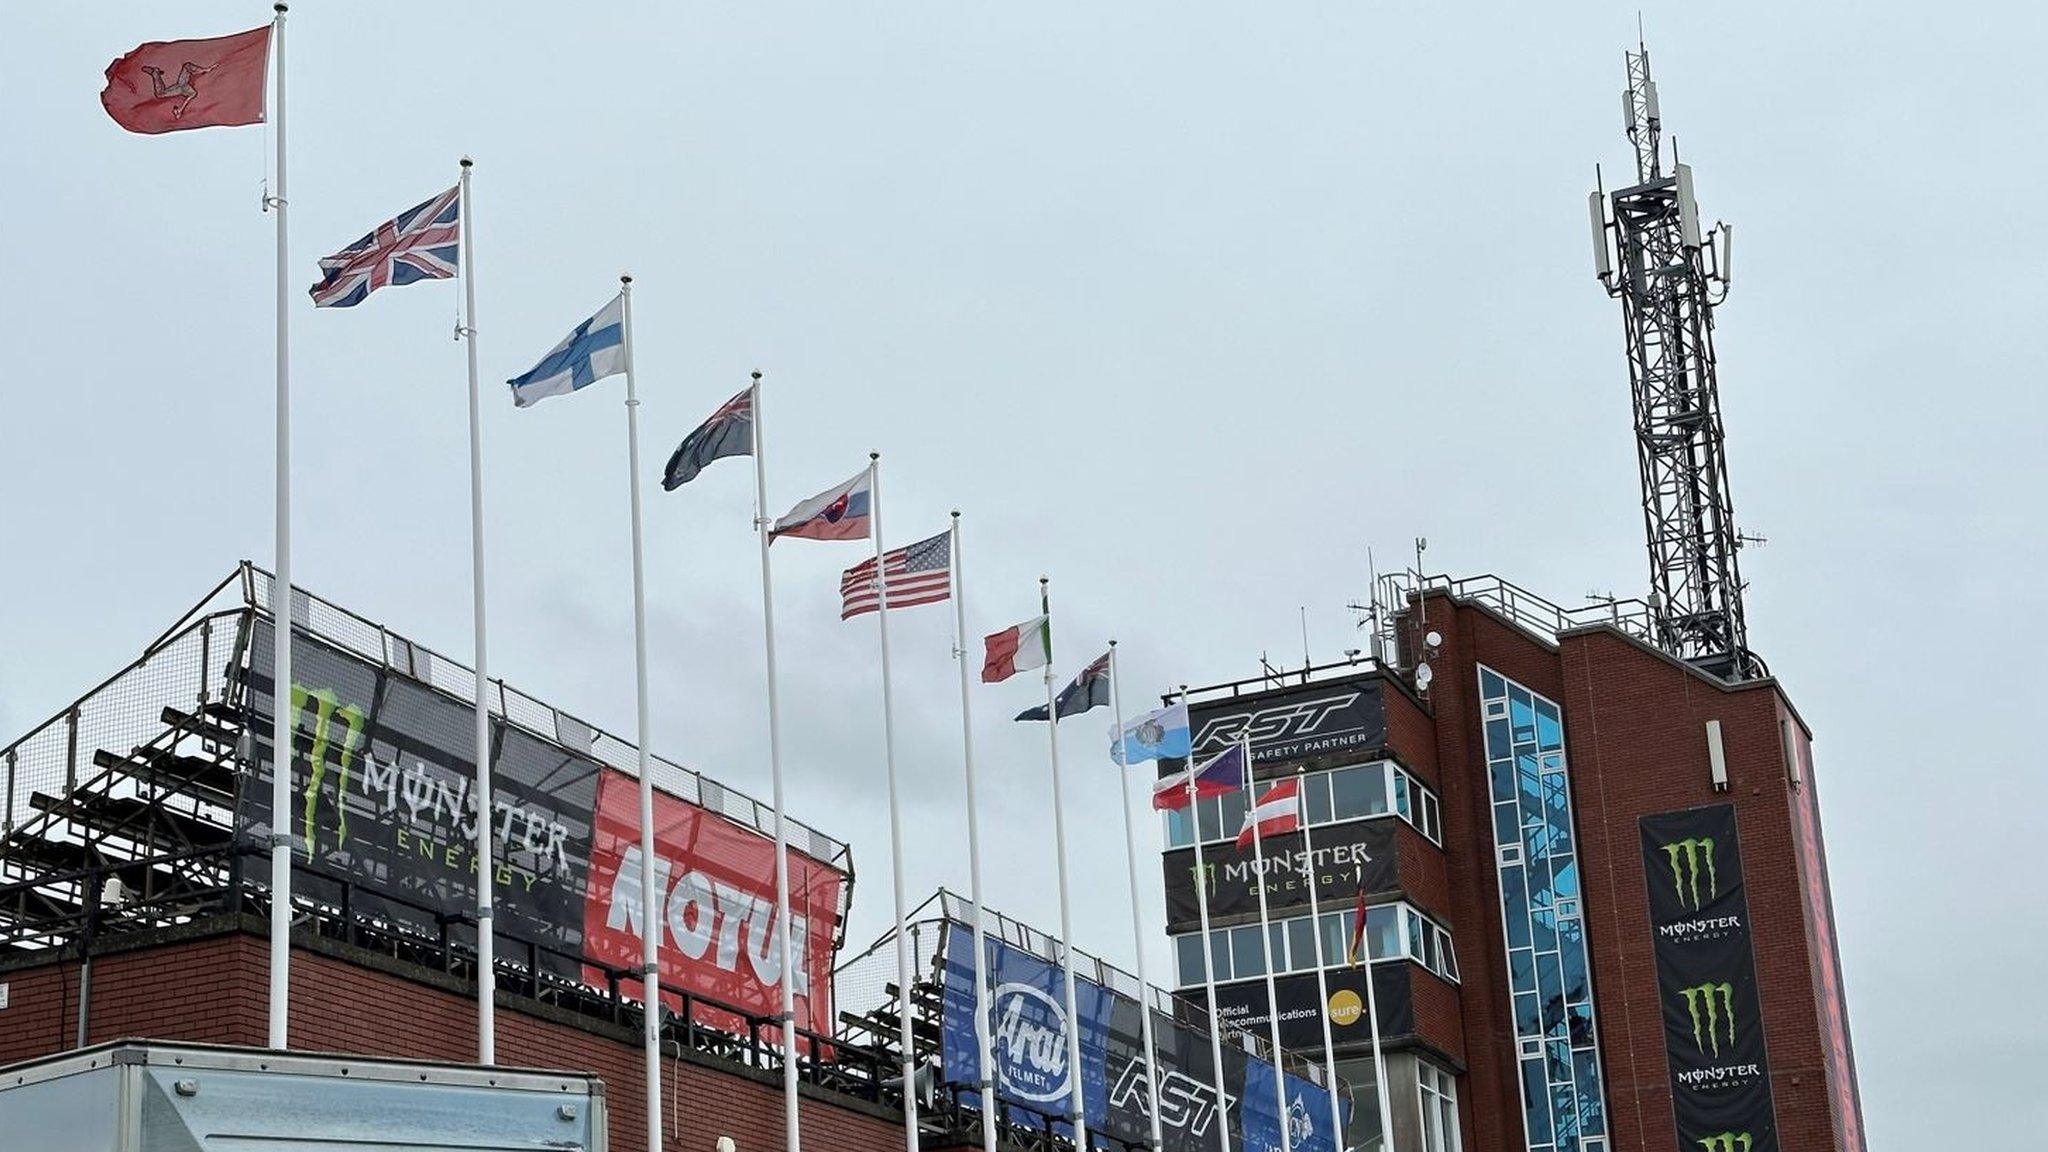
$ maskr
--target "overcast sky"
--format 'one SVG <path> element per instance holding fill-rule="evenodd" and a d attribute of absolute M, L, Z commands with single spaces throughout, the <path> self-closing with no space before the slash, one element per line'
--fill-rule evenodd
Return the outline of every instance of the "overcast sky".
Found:
<path fill-rule="evenodd" d="M 1583 200 L 1600 162 L 1613 182 L 1630 162 L 1617 107 L 1637 4 L 1083 3 L 336 3 L 307 0 L 292 13 L 289 48 L 298 580 L 452 655 L 470 641 L 463 366 L 451 282 L 382 291 L 354 310 L 315 312 L 304 295 L 318 258 L 454 180 L 459 155 L 475 155 L 480 350 L 487 382 L 522 371 L 634 271 L 648 479 L 679 435 L 763 369 L 774 510 L 841 480 L 882 450 L 891 542 L 920 538 L 965 511 L 975 633 L 1023 619 L 1049 572 L 1070 666 L 1121 637 L 1128 696 L 1255 673 L 1260 653 L 1298 662 L 1302 606 L 1317 659 L 1360 644 L 1346 602 L 1366 595 L 1368 547 L 1386 564 L 1427 534 L 1433 570 L 1501 574 L 1568 604 L 1595 590 L 1639 595 L 1646 579 L 1619 310 L 1592 281 Z M 1813 727 L 1853 1024 L 1873 1149 L 2034 1147 L 2048 1121 L 2039 984 L 2048 937 L 2037 650 L 2044 637 L 2042 400 L 2044 19 L 2033 5 L 1647 4 L 1666 124 L 1695 168 L 1704 215 L 1736 222 L 1735 288 L 1716 332 L 1739 522 L 1771 542 L 1744 555 L 1754 640 Z M 130 137 L 96 101 L 105 63 L 141 40 L 227 33 L 263 22 L 267 3 L 16 3 L 0 13 L 9 71 L 0 117 L 0 337 L 9 351 L 0 429 L 0 742 L 34 725 L 124 662 L 238 560 L 271 556 L 272 223 L 258 211 L 264 128 Z M 633 704 L 621 381 L 518 412 L 494 383 L 485 416 L 493 670 L 527 691 L 628 734 Z M 741 789 L 767 793 L 750 475 L 731 461 L 646 508 L 656 747 Z M 851 939 L 864 944 L 890 917 L 873 621 L 838 622 L 835 576 L 860 547 L 795 542 L 776 549 L 793 814 L 853 843 L 861 870 Z M 928 607 L 895 616 L 898 729 L 917 892 L 966 883 L 950 612 Z M 1024 680 L 976 692 L 994 907 L 1056 926 L 1043 731 L 1004 720 L 1034 694 Z M 1129 964 L 1121 831 L 1093 717 L 1069 734 L 1078 943 Z"/>

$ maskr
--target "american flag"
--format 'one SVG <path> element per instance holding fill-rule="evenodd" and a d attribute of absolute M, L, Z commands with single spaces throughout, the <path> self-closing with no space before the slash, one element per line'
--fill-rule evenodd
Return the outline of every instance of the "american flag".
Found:
<path fill-rule="evenodd" d="M 884 571 L 887 582 L 888 606 L 893 609 L 932 603 L 948 599 L 950 595 L 950 541 L 948 532 L 884 554 Z M 878 610 L 879 602 L 875 561 L 871 559 L 846 570 L 842 576 L 842 620 Z"/>
<path fill-rule="evenodd" d="M 460 242 L 459 188 L 450 188 L 392 219 L 334 255 L 318 261 L 324 277 L 309 290 L 316 307 L 352 307 L 378 288 L 423 280 L 452 278 L 457 274 Z"/>

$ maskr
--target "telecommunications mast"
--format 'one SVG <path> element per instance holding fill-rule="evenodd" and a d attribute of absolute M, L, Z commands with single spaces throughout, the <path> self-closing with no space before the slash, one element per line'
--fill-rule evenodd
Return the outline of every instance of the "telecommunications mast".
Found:
<path fill-rule="evenodd" d="M 1646 47 L 1625 55 L 1629 82 L 1623 98 L 1624 123 L 1635 152 L 1637 182 L 1606 197 L 1598 188 L 1588 197 L 1597 274 L 1608 294 L 1621 300 L 1627 336 L 1634 420 L 1659 645 L 1676 656 L 1731 681 L 1765 674 L 1748 645 L 1737 556 L 1742 539 L 1734 526 L 1712 336 L 1714 311 L 1729 291 L 1731 227 L 1722 223 L 1702 234 L 1690 166 L 1679 162 L 1674 144 L 1669 175 L 1663 167 L 1661 113 Z"/>

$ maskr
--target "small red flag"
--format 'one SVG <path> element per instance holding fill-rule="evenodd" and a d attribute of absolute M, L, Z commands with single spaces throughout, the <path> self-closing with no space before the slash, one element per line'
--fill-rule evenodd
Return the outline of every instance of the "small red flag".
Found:
<path fill-rule="evenodd" d="M 272 28 L 267 25 L 246 32 L 218 38 L 145 43 L 108 65 L 101 102 L 115 122 L 132 133 L 153 134 L 212 126 L 235 126 L 261 123 L 265 118 L 265 83 Z"/>
<path fill-rule="evenodd" d="M 1361 958 L 1364 951 L 1368 909 L 1365 890 L 1361 887 L 1358 891 L 1351 937 L 1347 947 L 1347 961 L 1350 966 L 1356 966 Z"/>

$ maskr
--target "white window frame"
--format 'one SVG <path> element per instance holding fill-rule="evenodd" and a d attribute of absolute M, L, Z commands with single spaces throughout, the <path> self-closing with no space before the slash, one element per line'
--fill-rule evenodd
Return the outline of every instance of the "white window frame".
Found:
<path fill-rule="evenodd" d="M 1303 822 L 1313 829 L 1365 820 L 1397 817 L 1439 848 L 1443 846 L 1440 796 L 1435 789 L 1391 757 L 1379 757 L 1300 774 L 1305 783 L 1319 779 L 1326 781 L 1335 773 L 1349 769 L 1378 766 L 1382 769 L 1381 793 L 1387 806 L 1384 811 L 1358 815 L 1336 816 L 1333 797 L 1331 819 L 1310 821 L 1306 796 L 1298 802 Z M 1203 809 L 1213 806 L 1218 812 L 1219 836 L 1201 841 L 1204 847 L 1234 842 L 1238 831 L 1223 826 L 1222 814 L 1223 797 L 1198 798 L 1190 808 L 1182 810 L 1200 837 Z M 1169 852 L 1193 847 L 1194 841 L 1174 843 L 1171 826 L 1177 812 L 1162 813 L 1162 841 Z M 1397 777 L 1405 782 L 1409 798 L 1409 813 L 1400 812 L 1396 797 Z M 1255 783 L 1255 790 L 1285 777 Z"/>

